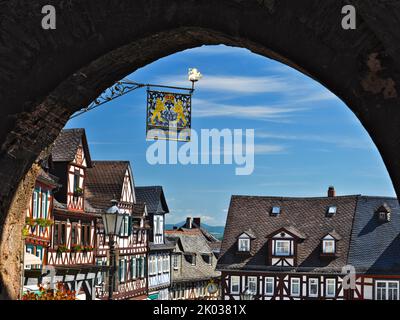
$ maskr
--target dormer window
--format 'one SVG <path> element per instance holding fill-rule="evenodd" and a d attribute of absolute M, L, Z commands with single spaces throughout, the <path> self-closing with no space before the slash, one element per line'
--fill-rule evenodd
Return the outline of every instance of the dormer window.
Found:
<path fill-rule="evenodd" d="M 278 216 L 281 212 L 281 208 L 278 206 L 274 206 L 273 208 L 272 206 L 271 215 L 274 216 Z"/>
<path fill-rule="evenodd" d="M 327 215 L 330 216 L 334 216 L 332 215 L 336 214 L 337 210 L 337 207 L 335 206 L 329 206 L 327 210 Z"/>
<path fill-rule="evenodd" d="M 292 254 L 291 255 L 292 240 L 275 240 L 275 255 L 278 256 L 291 256 Z"/>
<path fill-rule="evenodd" d="M 255 237 L 252 231 L 249 228 L 249 230 L 245 232 L 238 236 L 238 243 L 237 241 L 238 247 L 238 252 L 243 253 L 250 253 L 251 249 L 251 240 L 255 239 Z"/>
<path fill-rule="evenodd" d="M 333 239 L 324 239 L 323 242 L 323 253 L 328 254 L 334 254 L 336 251 L 336 246 L 335 242 L 337 242 Z"/>
<path fill-rule="evenodd" d="M 326 256 L 335 256 L 337 252 L 337 241 L 341 239 L 341 236 L 334 230 L 328 234 L 322 239 L 321 248 L 321 255 Z"/>
<path fill-rule="evenodd" d="M 243 252 L 249 252 L 250 250 L 250 238 L 239 238 L 238 241 L 238 251 Z"/>
<path fill-rule="evenodd" d="M 381 222 L 389 222 L 391 219 L 391 210 L 389 206 L 385 203 L 379 207 L 376 212 L 378 219 Z"/>

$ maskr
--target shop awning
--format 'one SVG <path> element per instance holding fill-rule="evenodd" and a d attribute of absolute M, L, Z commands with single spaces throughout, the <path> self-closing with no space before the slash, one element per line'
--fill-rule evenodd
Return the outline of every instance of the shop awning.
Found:
<path fill-rule="evenodd" d="M 33 265 L 42 265 L 42 260 L 38 257 L 30 253 L 26 252 L 25 251 L 24 258 L 24 267 L 30 266 Z"/>

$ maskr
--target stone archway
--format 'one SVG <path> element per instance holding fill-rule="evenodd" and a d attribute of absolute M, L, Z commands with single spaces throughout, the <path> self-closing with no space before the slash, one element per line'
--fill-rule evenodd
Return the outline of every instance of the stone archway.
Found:
<path fill-rule="evenodd" d="M 381 154 L 397 193 L 400 194 L 400 164 L 397 156 L 400 145 L 400 104 L 398 83 L 400 83 L 400 37 L 396 31 L 399 27 L 396 16 L 400 11 L 399 3 L 368 0 L 327 1 L 313 0 L 296 1 L 288 0 L 222 0 L 218 1 L 198 0 L 30 0 L 0 1 L 0 225 L 0 298 L 17 298 L 19 293 L 20 255 L 15 249 L 19 242 L 24 218 L 23 209 L 29 199 L 35 176 L 34 162 L 40 161 L 40 155 L 54 140 L 72 113 L 88 104 L 115 81 L 143 66 L 167 55 L 189 48 L 205 44 L 224 44 L 248 48 L 254 52 L 280 61 L 295 68 L 320 82 L 342 99 L 355 114 L 369 133 Z M 341 8 L 348 3 L 355 4 L 358 13 L 357 30 L 342 30 L 341 25 Z M 41 26 L 41 7 L 51 3 L 57 8 L 57 30 L 43 30 Z M 27 192 L 15 192 L 19 189 Z"/>

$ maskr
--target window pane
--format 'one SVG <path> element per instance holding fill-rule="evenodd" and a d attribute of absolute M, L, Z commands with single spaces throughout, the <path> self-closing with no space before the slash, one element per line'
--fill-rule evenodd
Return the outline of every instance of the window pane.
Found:
<path fill-rule="evenodd" d="M 274 278 L 266 278 L 265 281 L 265 294 L 269 295 L 273 295 L 274 293 Z"/>
<path fill-rule="evenodd" d="M 236 276 L 231 276 L 231 293 L 239 293 L 239 285 L 240 277 Z"/>
<path fill-rule="evenodd" d="M 291 294 L 296 296 L 300 295 L 300 279 L 291 279 Z"/>
<path fill-rule="evenodd" d="M 257 292 L 257 278 L 255 277 L 249 277 L 248 280 L 248 288 L 251 293 L 256 294 Z"/>
<path fill-rule="evenodd" d="M 275 254 L 281 256 L 286 256 L 290 255 L 290 241 L 286 240 L 277 240 L 275 241 L 276 247 Z"/>

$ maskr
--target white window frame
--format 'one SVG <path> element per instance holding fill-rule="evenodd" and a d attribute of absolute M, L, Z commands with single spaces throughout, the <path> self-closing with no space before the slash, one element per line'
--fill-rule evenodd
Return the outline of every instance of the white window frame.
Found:
<path fill-rule="evenodd" d="M 131 267 L 133 272 L 131 273 L 132 275 L 132 279 L 136 279 L 137 277 L 136 270 L 137 272 L 136 267 L 136 258 L 134 257 L 135 258 L 131 258 Z"/>
<path fill-rule="evenodd" d="M 327 278 L 325 282 L 325 296 L 331 298 L 336 297 L 336 279 L 331 278 Z M 333 293 L 329 293 L 329 287 L 332 286 L 333 283 Z"/>
<path fill-rule="evenodd" d="M 323 239 L 323 253 L 326 254 L 332 254 L 336 253 L 336 240 L 334 239 L 330 239 L 330 238 L 328 239 Z M 331 246 L 333 250 L 331 251 L 327 251 L 327 244 L 329 243 L 333 245 Z"/>
<path fill-rule="evenodd" d="M 319 295 L 319 279 L 317 278 L 309 278 L 308 281 L 308 296 L 311 297 L 318 297 Z M 316 281 L 315 286 L 316 284 L 316 289 L 317 289 L 316 293 L 312 294 L 311 293 L 311 289 L 313 280 L 314 281 Z"/>
<path fill-rule="evenodd" d="M 301 279 L 299 278 L 291 278 L 290 283 L 290 292 L 291 296 L 298 297 L 301 295 Z M 293 288 L 295 283 L 295 281 L 298 286 L 298 292 L 296 293 L 295 294 Z"/>
<path fill-rule="evenodd" d="M 162 256 L 157 256 L 158 272 L 158 274 L 161 274 L 163 271 L 163 265 Z"/>
<path fill-rule="evenodd" d="M 250 252 L 251 247 L 250 246 L 250 238 L 240 237 L 238 240 L 238 251 L 241 252 Z"/>
<path fill-rule="evenodd" d="M 35 189 L 33 193 L 33 197 L 32 214 L 32 218 L 35 219 L 39 218 L 39 192 L 41 192 L 37 189 Z"/>
<path fill-rule="evenodd" d="M 174 270 L 178 270 L 179 269 L 179 265 L 178 256 L 179 255 L 175 254 L 173 256 L 173 268 Z"/>
<path fill-rule="evenodd" d="M 258 285 L 258 277 L 254 276 L 251 276 L 247 277 L 247 287 L 250 293 L 254 295 L 258 294 L 257 293 Z M 250 287 L 254 286 L 254 290 Z"/>
<path fill-rule="evenodd" d="M 120 265 L 121 275 L 120 282 L 125 282 L 126 280 L 126 260 L 124 259 L 122 259 L 119 261 Z"/>
<path fill-rule="evenodd" d="M 277 239 L 275 240 L 274 241 L 274 255 L 277 256 L 292 256 L 292 240 L 281 239 Z M 288 244 L 288 252 L 278 252 L 278 244 Z"/>
<path fill-rule="evenodd" d="M 240 283 L 241 277 L 239 276 L 231 276 L 230 280 L 230 293 L 233 294 L 239 294 L 240 292 Z M 235 288 L 237 285 L 237 290 L 234 290 L 234 286 Z"/>
<path fill-rule="evenodd" d="M 265 277 L 265 281 L 264 279 L 265 284 L 265 288 L 264 292 L 266 296 L 273 296 L 275 292 L 275 278 L 273 277 Z M 268 285 L 269 283 L 272 284 L 272 291 L 268 291 Z"/>
<path fill-rule="evenodd" d="M 43 190 L 42 189 L 41 196 L 41 218 L 46 219 L 47 219 L 47 192 L 43 192 Z"/>
<path fill-rule="evenodd" d="M 399 281 L 390 281 L 379 280 L 375 281 L 375 300 L 399 300 Z M 395 284 L 396 286 L 395 290 L 397 291 L 397 299 L 389 299 L 390 290 L 392 290 L 389 288 L 389 284 Z M 378 299 L 378 284 L 384 284 L 385 286 L 385 287 L 381 289 L 384 290 L 385 298 L 386 299 Z"/>

